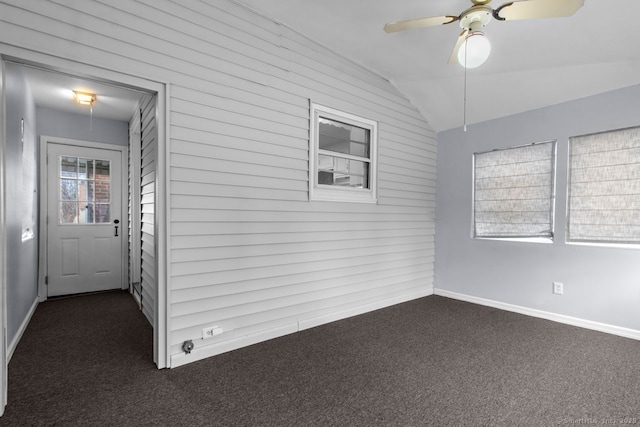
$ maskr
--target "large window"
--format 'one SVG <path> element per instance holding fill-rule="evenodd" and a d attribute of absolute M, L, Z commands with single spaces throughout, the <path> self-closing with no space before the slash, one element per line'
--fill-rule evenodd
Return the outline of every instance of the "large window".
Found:
<path fill-rule="evenodd" d="M 640 128 L 632 128 L 569 138 L 569 192 L 567 226 L 567 241 L 576 242 L 621 243 L 640 244 Z"/>
<path fill-rule="evenodd" d="M 311 110 L 310 158 L 310 200 L 325 200 L 367 202 L 376 202 L 376 160 L 377 122 L 318 105 L 312 103 Z"/>
<path fill-rule="evenodd" d="M 555 183 L 555 141 L 517 147 L 474 154 L 474 177 L 473 230 L 474 238 L 508 238 L 521 239 L 526 238 L 553 239 L 553 223 Z"/>

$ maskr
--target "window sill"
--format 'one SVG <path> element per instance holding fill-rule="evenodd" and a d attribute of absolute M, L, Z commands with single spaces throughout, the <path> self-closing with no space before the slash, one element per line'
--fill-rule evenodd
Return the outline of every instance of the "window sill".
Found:
<path fill-rule="evenodd" d="M 593 242 L 577 242 L 567 241 L 565 244 L 575 246 L 582 246 L 604 248 L 622 249 L 633 250 L 640 250 L 640 244 L 631 244 L 615 243 Z"/>
<path fill-rule="evenodd" d="M 474 240 L 497 241 L 519 242 L 520 243 L 533 243 L 552 244 L 554 243 L 553 239 L 549 238 L 505 238 L 507 237 L 500 238 L 478 237 L 473 237 Z"/>

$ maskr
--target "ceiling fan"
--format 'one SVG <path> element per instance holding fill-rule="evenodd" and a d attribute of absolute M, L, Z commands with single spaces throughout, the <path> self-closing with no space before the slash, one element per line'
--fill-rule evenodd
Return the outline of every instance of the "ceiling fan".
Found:
<path fill-rule="evenodd" d="M 494 9 L 488 5 L 492 0 L 471 0 L 472 6 L 458 15 L 448 15 L 407 20 L 389 23 L 384 26 L 384 30 L 388 33 L 432 26 L 445 25 L 458 21 L 460 26 L 463 30 L 459 36 L 448 63 L 453 63 L 457 61 L 466 68 L 474 68 L 483 64 L 488 57 L 491 49 L 490 44 L 482 29 L 493 19 L 500 21 L 562 17 L 567 17 L 572 15 L 583 6 L 585 0 L 524 0 L 508 2 Z"/>

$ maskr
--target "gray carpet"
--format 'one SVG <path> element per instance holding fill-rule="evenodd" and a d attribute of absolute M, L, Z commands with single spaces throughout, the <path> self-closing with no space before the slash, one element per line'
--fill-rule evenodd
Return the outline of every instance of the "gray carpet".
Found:
<path fill-rule="evenodd" d="M 605 425 L 640 424 L 640 342 L 444 298 L 432 296 L 279 338 L 175 369 L 158 371 L 152 363 L 152 331 L 128 293 L 114 292 L 45 302 L 39 306 L 9 365 L 9 402 L 0 425 L 193 425 L 232 426 L 458 426 Z"/>

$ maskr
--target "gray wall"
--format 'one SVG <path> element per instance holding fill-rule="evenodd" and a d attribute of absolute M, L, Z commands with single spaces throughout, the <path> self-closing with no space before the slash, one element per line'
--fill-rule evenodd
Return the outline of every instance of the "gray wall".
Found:
<path fill-rule="evenodd" d="M 37 108 L 31 90 L 20 66 L 10 63 L 6 65 L 6 132 L 7 144 L 6 148 L 7 252 L 7 339 L 10 353 L 15 348 L 21 327 L 37 300 L 38 244 L 38 227 L 37 216 L 34 230 L 35 238 L 22 241 L 22 221 L 24 214 L 21 201 L 25 195 L 22 189 L 23 165 L 23 150 L 21 140 L 21 118 L 25 119 L 26 137 L 31 139 L 31 144 L 25 144 L 29 149 L 35 165 L 39 165 L 39 135 L 45 135 L 122 145 L 128 145 L 128 123 L 114 120 L 94 118 L 90 128 L 89 117 L 45 108 Z M 36 216 L 38 213 L 38 205 L 36 204 Z M 35 176 L 37 186 L 39 177 Z"/>
<path fill-rule="evenodd" d="M 128 122 L 106 119 L 95 117 L 91 119 L 89 115 L 84 115 L 72 113 L 46 108 L 37 107 L 37 131 L 39 136 L 42 135 L 96 142 L 105 143 L 124 146 L 128 145 Z"/>
<path fill-rule="evenodd" d="M 7 274 L 7 339 L 10 353 L 12 351 L 21 326 L 37 299 L 38 236 L 37 221 L 34 229 L 35 237 L 22 242 L 22 224 L 23 214 L 22 199 L 33 195 L 23 193 L 22 187 L 23 165 L 23 152 L 21 138 L 21 119 L 25 118 L 25 125 L 30 131 L 25 132 L 26 137 L 33 139 L 30 144 L 25 144 L 35 162 L 37 154 L 35 139 L 36 106 L 30 88 L 20 68 L 12 64 L 6 64 L 5 84 L 6 92 L 6 157 L 5 161 L 6 171 L 6 212 L 7 230 L 6 234 Z"/>
<path fill-rule="evenodd" d="M 640 318 L 638 307 L 640 300 L 640 250 L 565 244 L 568 147 L 568 138 L 572 136 L 640 125 L 640 85 L 470 126 L 465 134 L 460 128 L 438 134 L 438 162 L 436 206 L 436 235 L 435 288 L 466 295 L 640 331 Z M 471 239 L 472 197 L 472 153 L 480 151 L 507 147 L 548 140 L 557 140 L 557 189 L 555 238 L 553 244 L 481 240 Z M 552 281 L 564 282 L 564 295 L 552 295 Z"/>

